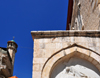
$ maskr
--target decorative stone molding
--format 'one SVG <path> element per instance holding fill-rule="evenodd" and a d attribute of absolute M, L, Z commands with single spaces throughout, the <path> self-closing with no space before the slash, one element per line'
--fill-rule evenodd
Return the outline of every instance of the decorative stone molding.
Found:
<path fill-rule="evenodd" d="M 45 38 L 56 37 L 60 37 L 71 36 L 75 37 L 73 36 L 79 36 L 92 37 L 100 37 L 100 31 L 98 30 L 82 30 L 84 31 L 78 30 L 69 30 L 67 31 L 31 31 L 31 34 L 33 39 L 36 38 Z"/>
<path fill-rule="evenodd" d="M 55 67 L 59 62 L 59 61 L 64 59 L 67 58 L 67 59 L 73 57 L 73 56 L 77 56 L 78 57 L 86 60 L 90 62 L 97 67 L 97 68 L 100 72 L 100 60 L 97 59 L 100 59 L 100 55 L 93 51 L 84 47 L 76 45 L 77 44 L 73 44 L 73 45 L 68 47 L 65 49 L 63 49 L 59 51 L 54 54 L 48 59 L 44 65 L 43 69 L 42 70 L 41 76 L 43 76 L 40 78 L 50 78 L 50 74 L 51 74 L 53 68 L 55 68 Z"/>

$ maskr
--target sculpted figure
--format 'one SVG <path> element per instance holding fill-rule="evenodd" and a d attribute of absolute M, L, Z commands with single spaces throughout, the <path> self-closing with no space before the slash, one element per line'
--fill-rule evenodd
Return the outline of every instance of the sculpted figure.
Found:
<path fill-rule="evenodd" d="M 72 66 L 70 67 L 66 67 L 66 73 L 69 75 L 73 76 L 73 78 L 77 78 L 75 77 L 82 78 L 89 78 L 89 77 L 82 73 L 77 71 L 78 70 L 75 70 Z"/>
<path fill-rule="evenodd" d="M 55 77 L 56 78 L 92 78 L 85 75 L 85 74 L 76 70 L 75 70 L 73 66 L 69 66 L 71 67 L 66 67 L 62 72 Z"/>

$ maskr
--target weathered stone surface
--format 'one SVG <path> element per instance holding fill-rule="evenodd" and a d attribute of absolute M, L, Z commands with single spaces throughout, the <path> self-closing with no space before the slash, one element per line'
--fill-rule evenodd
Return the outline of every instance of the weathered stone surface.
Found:
<path fill-rule="evenodd" d="M 93 78 L 91 77 L 96 78 L 94 77 L 99 78 L 100 77 L 99 74 L 99 71 L 97 70 L 94 71 L 98 72 L 98 74 L 97 74 L 93 71 L 95 67 L 95 69 L 96 69 L 95 66 L 94 66 L 90 63 L 87 62 L 87 61 L 74 57 L 75 58 L 71 58 L 66 64 L 67 65 L 65 65 L 61 63 L 59 64 L 61 65 L 56 66 L 51 75 L 51 78 L 63 78 L 61 77 L 66 78 Z M 87 67 L 90 66 L 90 68 Z M 91 67 L 92 69 L 93 70 L 90 69 Z M 55 72 L 56 70 L 56 74 Z"/>
<path fill-rule="evenodd" d="M 33 63 L 45 63 L 47 59 L 48 58 L 34 58 L 33 61 Z"/>
<path fill-rule="evenodd" d="M 75 29 L 76 30 L 99 30 L 100 22 L 99 24 L 100 18 L 100 12 L 99 14 L 100 10 L 100 5 L 99 0 L 84 0 L 86 1 L 82 0 L 78 0 L 74 1 L 74 3 L 73 8 L 74 6 L 73 11 L 71 24 L 71 28 L 70 26 L 71 30 Z"/>
<path fill-rule="evenodd" d="M 41 78 L 41 72 L 35 72 L 34 70 L 33 74 L 33 78 Z"/>
<path fill-rule="evenodd" d="M 36 78 L 49 78 L 50 72 L 51 71 L 54 69 L 52 68 L 54 64 L 60 64 L 56 61 L 62 60 L 60 59 L 64 58 L 68 61 L 71 58 L 75 56 L 80 57 L 78 58 L 84 59 L 91 63 L 92 64 L 96 67 L 97 67 L 98 70 L 100 70 L 99 67 L 100 59 L 99 61 L 100 57 L 100 51 L 99 47 L 100 47 L 99 41 L 100 43 L 100 38 L 98 37 L 100 37 L 99 33 L 100 31 L 59 31 L 56 32 L 50 31 L 50 33 L 44 32 L 41 31 L 41 32 L 35 32 L 31 34 L 34 36 L 34 52 L 33 67 L 33 77 Z M 89 37 L 88 33 L 92 33 L 91 34 Z M 33 34 L 38 34 L 37 36 Z M 34 74 L 35 71 L 36 74 Z M 36 75 L 39 74 L 38 76 Z M 77 34 L 75 33 L 77 32 Z M 65 35 L 66 33 L 66 37 Z M 42 36 L 41 34 L 42 33 Z"/>
<path fill-rule="evenodd" d="M 33 31 L 35 32 L 31 31 L 31 34 L 34 40 L 36 37 L 36 39 L 40 38 L 44 39 L 42 38 L 47 38 L 45 39 L 50 38 L 55 38 L 53 39 L 60 37 L 68 37 L 66 38 L 71 37 L 100 37 L 100 31 L 98 30 L 93 31 L 95 30 L 86 30 L 82 31 L 80 30 L 76 30 L 72 31 L 74 30 L 71 30 L 67 31 L 47 31 L 50 32 L 49 34 L 45 31 L 37 32 L 39 31 Z M 61 34 L 61 32 L 62 32 L 62 33 Z M 43 33 L 43 34 L 42 35 L 42 33 Z M 52 34 L 51 35 L 51 33 L 52 33 Z"/>

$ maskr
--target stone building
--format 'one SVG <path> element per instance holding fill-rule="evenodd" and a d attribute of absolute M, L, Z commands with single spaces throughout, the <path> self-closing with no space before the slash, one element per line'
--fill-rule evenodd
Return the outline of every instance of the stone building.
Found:
<path fill-rule="evenodd" d="M 68 10 L 69 8 L 68 15 L 67 26 L 70 26 L 68 27 L 67 28 L 67 29 L 74 30 L 99 30 L 100 28 L 100 0 L 84 0 L 86 1 L 82 0 L 69 0 L 69 6 Z"/>
<path fill-rule="evenodd" d="M 34 48 L 33 57 L 34 55 L 33 62 L 33 74 L 32 78 L 100 78 L 100 33 L 99 29 L 100 23 L 100 0 L 69 0 L 68 16 L 67 21 L 67 26 L 66 31 L 31 31 L 31 33 L 34 43 Z"/>
<path fill-rule="evenodd" d="M 14 40 L 10 40 L 12 41 L 8 41 L 7 44 L 7 48 L 0 47 L 0 78 L 7 78 L 12 76 L 13 75 L 13 71 L 14 63 L 15 53 L 17 52 L 17 48 L 18 46 L 15 42 Z"/>

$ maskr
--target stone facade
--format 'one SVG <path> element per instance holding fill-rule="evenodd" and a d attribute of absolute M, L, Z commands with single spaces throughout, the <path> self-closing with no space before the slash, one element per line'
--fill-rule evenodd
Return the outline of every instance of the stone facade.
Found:
<path fill-rule="evenodd" d="M 73 9 L 72 19 L 71 24 L 71 28 L 69 29 L 76 30 L 100 30 L 100 0 L 74 0 Z"/>
<path fill-rule="evenodd" d="M 34 42 L 34 50 L 33 57 L 34 55 L 33 64 L 33 77 L 31 78 L 51 78 L 52 74 L 52 71 L 54 71 L 54 68 L 58 65 L 63 61 L 66 59 L 66 61 L 70 59 L 71 58 L 76 57 L 81 58 L 89 62 L 94 66 L 96 67 L 99 72 L 100 70 L 100 48 L 99 50 L 100 44 L 99 45 L 100 39 L 100 37 L 99 39 L 100 35 L 100 31 L 73 31 L 69 30 L 71 31 L 33 31 L 31 32 Z M 99 73 L 98 75 L 100 75 Z"/>
<path fill-rule="evenodd" d="M 68 22 L 69 26 L 70 27 L 66 28 L 71 30 L 63 31 L 32 31 L 31 33 L 34 43 L 34 48 L 33 57 L 34 55 L 33 62 L 33 74 L 32 78 L 100 78 L 100 30 L 100 0 L 73 0 L 73 4 L 72 1 L 72 0 L 68 2 L 70 3 L 69 7 L 73 5 L 72 19 L 69 15 Z M 70 7 L 69 8 L 70 11 L 68 13 L 72 12 L 71 11 Z M 71 24 L 70 22 L 71 20 Z"/>

